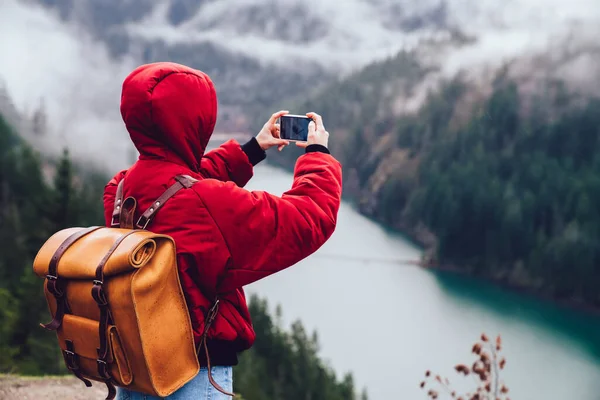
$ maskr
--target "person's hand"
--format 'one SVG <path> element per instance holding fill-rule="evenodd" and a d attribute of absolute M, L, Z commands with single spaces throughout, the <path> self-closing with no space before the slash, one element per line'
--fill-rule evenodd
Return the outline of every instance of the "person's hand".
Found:
<path fill-rule="evenodd" d="M 289 141 L 280 138 L 280 128 L 278 123 L 276 123 L 277 119 L 284 115 L 288 114 L 290 112 L 282 110 L 277 112 L 273 114 L 270 118 L 265 124 L 257 135 L 256 139 L 261 148 L 266 151 L 268 149 L 274 146 L 278 146 L 279 151 L 289 144 Z"/>
<path fill-rule="evenodd" d="M 328 143 L 329 133 L 325 129 L 323 124 L 322 117 L 318 114 L 313 112 L 305 114 L 314 121 L 309 122 L 307 142 L 298 142 L 295 144 L 299 147 L 305 148 L 312 144 L 318 144 L 328 148 Z"/>

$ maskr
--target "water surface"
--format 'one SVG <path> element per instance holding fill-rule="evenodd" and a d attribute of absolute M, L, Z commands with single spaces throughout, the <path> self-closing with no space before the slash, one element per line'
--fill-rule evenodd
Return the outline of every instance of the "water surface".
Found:
<path fill-rule="evenodd" d="M 347 204 L 340 209 L 338 227 L 330 241 L 311 257 L 284 271 L 247 287 L 248 293 L 256 293 L 268 299 L 273 310 L 275 303 L 281 304 L 285 324 L 300 319 L 308 330 L 317 330 L 321 347 L 321 356 L 340 374 L 351 371 L 358 387 L 367 387 L 370 399 L 427 399 L 418 386 L 426 369 L 446 375 L 459 388 L 472 388 L 473 380 L 456 377 L 452 367 L 461 362 L 472 364 L 471 346 L 482 332 L 502 335 L 507 363 L 503 376 L 510 389 L 512 400 L 600 400 L 600 320 L 595 318 L 468 278 L 425 270 L 419 267 L 389 261 L 418 260 L 421 250 L 402 238 L 357 213 Z M 292 174 L 261 164 L 247 188 L 251 190 L 264 190 L 279 195 L 292 186 Z"/>

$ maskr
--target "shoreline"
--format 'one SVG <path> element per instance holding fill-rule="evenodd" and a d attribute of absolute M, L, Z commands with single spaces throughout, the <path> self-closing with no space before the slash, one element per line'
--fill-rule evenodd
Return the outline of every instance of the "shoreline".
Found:
<path fill-rule="evenodd" d="M 460 268 L 455 265 L 442 262 L 436 262 L 430 261 L 432 252 L 434 251 L 436 238 L 429 232 L 425 232 L 421 229 L 412 227 L 404 223 L 400 224 L 390 224 L 373 214 L 353 204 L 353 208 L 362 215 L 380 224 L 390 231 L 401 235 L 412 244 L 420 248 L 423 252 L 421 260 L 410 264 L 437 272 L 449 273 L 454 275 L 466 277 L 491 283 L 505 290 L 538 299 L 567 310 L 581 312 L 590 316 L 596 317 L 600 317 L 600 305 L 594 305 L 576 298 L 564 298 L 546 293 L 537 288 L 508 281 L 507 279 L 495 278 L 491 276 L 472 274 L 468 268 Z"/>
<path fill-rule="evenodd" d="M 494 278 L 487 276 L 480 276 L 476 275 L 457 267 L 432 264 L 433 263 L 417 262 L 414 264 L 422 268 L 436 272 L 447 273 L 490 283 L 504 290 L 506 290 L 535 299 L 540 300 L 567 310 L 579 312 L 595 317 L 600 317 L 600 306 L 596 306 L 573 298 L 560 298 L 540 291 L 531 287 L 510 283 L 504 280 Z"/>

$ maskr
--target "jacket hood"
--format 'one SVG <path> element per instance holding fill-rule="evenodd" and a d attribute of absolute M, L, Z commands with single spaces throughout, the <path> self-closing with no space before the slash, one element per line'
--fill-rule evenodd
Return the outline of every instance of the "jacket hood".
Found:
<path fill-rule="evenodd" d="M 215 127 L 217 112 L 217 97 L 213 83 L 205 73 L 176 63 L 161 62 L 143 65 L 131 72 L 123 82 L 120 110 L 123 120 L 133 142 L 140 154 L 140 159 L 160 159 L 185 165 L 194 171 L 198 171 L 201 159 Z"/>

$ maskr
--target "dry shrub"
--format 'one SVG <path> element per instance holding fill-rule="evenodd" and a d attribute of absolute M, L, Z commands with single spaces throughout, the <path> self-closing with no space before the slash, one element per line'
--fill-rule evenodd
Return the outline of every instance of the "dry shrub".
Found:
<path fill-rule="evenodd" d="M 429 399 L 436 400 L 441 399 L 441 394 L 449 396 L 453 399 L 460 400 L 510 400 L 508 396 L 509 389 L 506 385 L 500 378 L 500 371 L 503 370 L 506 364 L 506 359 L 500 355 L 502 348 L 502 340 L 499 334 L 495 341 L 491 341 L 484 332 L 480 338 L 473 346 L 471 352 L 477 357 L 470 366 L 463 364 L 458 364 L 454 368 L 457 373 L 465 377 L 472 377 L 476 385 L 474 391 L 464 394 L 459 394 L 452 388 L 448 379 L 431 373 L 431 371 L 426 371 L 425 376 L 425 380 L 420 383 L 420 387 L 425 390 Z"/>

